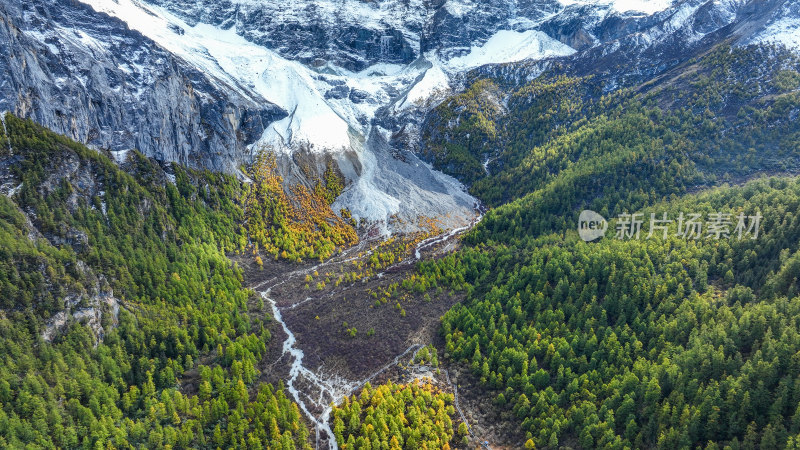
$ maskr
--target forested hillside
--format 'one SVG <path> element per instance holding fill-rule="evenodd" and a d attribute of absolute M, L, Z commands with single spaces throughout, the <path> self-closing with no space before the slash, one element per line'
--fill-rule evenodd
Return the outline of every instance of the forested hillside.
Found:
<path fill-rule="evenodd" d="M 724 188 L 643 209 L 643 214 L 684 211 L 711 214 L 715 212 L 764 216 L 759 236 L 689 239 L 677 237 L 674 223 L 665 241 L 659 233 L 646 240 L 647 227 L 639 239 L 617 240 L 612 235 L 596 243 L 585 243 L 573 231 L 506 243 L 492 243 L 463 250 L 458 265 L 445 267 L 449 274 L 460 272 L 468 286 L 469 300 L 449 312 L 443 320 L 447 356 L 468 365 L 496 403 L 512 411 L 537 447 L 575 446 L 650 447 L 674 448 L 726 444 L 778 449 L 800 432 L 800 397 L 798 320 L 800 308 L 796 278 L 799 227 L 796 213 L 800 200 L 800 184 L 797 180 L 771 179 L 735 188 Z M 435 274 L 435 264 L 421 268 L 423 273 Z"/>
<path fill-rule="evenodd" d="M 470 184 L 470 192 L 493 207 L 538 191 L 545 201 L 560 202 L 565 195 L 574 198 L 563 205 L 573 207 L 578 201 L 588 204 L 602 195 L 602 203 L 611 211 L 621 195 L 655 199 L 690 188 L 737 180 L 755 172 L 778 172 L 792 170 L 798 165 L 798 105 L 800 101 L 800 58 L 788 50 L 766 46 L 732 47 L 722 45 L 698 59 L 689 62 L 648 83 L 604 93 L 595 77 L 571 78 L 560 73 L 558 66 L 521 87 L 501 79 L 479 78 L 466 90 L 439 105 L 426 121 L 425 136 L 429 157 L 434 165 Z M 646 177 L 649 190 L 639 189 Z"/>
<path fill-rule="evenodd" d="M 650 83 L 602 96 L 591 80 L 545 75 L 521 88 L 510 88 L 500 80 L 479 80 L 463 93 L 443 103 L 429 121 L 433 163 L 471 183 L 471 192 L 495 207 L 463 240 L 467 246 L 451 257 L 420 264 L 418 284 L 460 289 L 468 299 L 445 314 L 442 323 L 445 360 L 468 369 L 489 398 L 525 431 L 527 448 L 793 448 L 800 443 L 800 299 L 797 281 L 800 234 L 800 182 L 793 177 L 745 181 L 766 174 L 795 174 L 800 153 L 800 64 L 793 54 L 770 47 L 720 48 Z M 578 237 L 578 215 L 583 208 L 595 210 L 610 221 L 605 237 L 592 243 Z M 641 213 L 641 233 L 618 236 L 627 213 Z M 685 220 L 679 223 L 680 214 L 699 214 L 700 233 L 687 237 Z M 651 212 L 657 220 L 669 215 L 668 229 L 650 233 Z M 713 234 L 713 217 L 726 218 L 726 234 Z M 749 226 L 759 216 L 759 233 Z M 489 158 L 486 172 L 479 164 Z"/>
<path fill-rule="evenodd" d="M 133 176 L 122 171 L 109 158 L 9 114 L 5 118 L 5 133 L 0 140 L 0 154 L 8 195 L 0 197 L 1 281 L 0 348 L 0 446 L 14 448 L 87 448 L 174 447 L 213 448 L 254 447 L 291 448 L 308 446 L 308 434 L 297 407 L 283 395 L 283 387 L 257 383 L 257 366 L 270 339 L 269 316 L 249 314 L 257 297 L 242 286 L 242 272 L 225 256 L 227 252 L 247 249 L 247 235 L 240 226 L 244 215 L 242 184 L 229 176 L 188 171 L 173 165 L 175 183 L 169 183 L 163 169 L 134 153 L 128 161 Z M 184 382 L 188 372 L 198 381 Z"/>

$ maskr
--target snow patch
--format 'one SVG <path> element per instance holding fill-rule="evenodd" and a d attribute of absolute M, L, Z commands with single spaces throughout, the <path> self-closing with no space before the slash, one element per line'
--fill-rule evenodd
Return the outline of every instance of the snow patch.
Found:
<path fill-rule="evenodd" d="M 405 109 L 419 104 L 430 98 L 434 98 L 443 94 L 450 90 L 450 85 L 449 78 L 439 66 L 435 66 L 428 69 L 421 80 L 414 85 L 409 91 L 399 109 Z"/>
<path fill-rule="evenodd" d="M 473 46 L 470 52 L 466 55 L 453 58 L 446 62 L 447 69 L 454 71 L 464 71 L 487 64 L 507 63 L 530 59 L 541 59 L 551 57 L 566 56 L 576 53 L 574 49 L 550 37 L 541 31 L 531 30 L 521 32 L 510 30 L 499 30 L 486 43 L 478 47 Z"/>
<path fill-rule="evenodd" d="M 8 198 L 12 197 L 22 189 L 24 183 L 20 183 L 19 185 L 13 188 L 9 189 L 9 190 L 6 195 Z"/>
<path fill-rule="evenodd" d="M 664 10 L 672 6 L 674 0 L 558 0 L 562 6 L 576 5 L 583 5 L 606 6 L 619 13 L 623 13 L 636 12 L 651 15 Z"/>
<path fill-rule="evenodd" d="M 611 7 L 618 12 L 641 12 L 649 15 L 669 8 L 672 4 L 674 0 L 615 0 L 611 2 Z"/>
<path fill-rule="evenodd" d="M 408 22 L 420 24 L 424 21 L 426 11 L 425 0 L 379 1 L 349 0 L 305 0 L 301 1 L 281 0 L 233 0 L 228 3 L 257 6 L 264 16 L 277 23 L 305 23 L 312 21 L 323 24 L 342 25 L 343 19 L 350 23 L 356 23 L 361 26 L 378 30 L 389 28 L 402 29 L 414 40 L 418 40 L 413 31 L 406 30 Z"/>
<path fill-rule="evenodd" d="M 800 18 L 796 17 L 786 17 L 771 24 L 753 40 L 757 43 L 771 43 L 784 45 L 788 48 L 796 50 L 800 50 Z"/>
<path fill-rule="evenodd" d="M 694 16 L 697 11 L 702 5 L 700 4 L 694 5 L 686 3 L 676 8 L 668 20 L 664 24 L 664 31 L 671 33 L 680 29 L 686 25 Z M 696 38 L 700 38 L 702 36 L 696 36 Z"/>
<path fill-rule="evenodd" d="M 117 164 L 117 165 L 121 165 L 127 161 L 130 150 L 122 150 L 118 151 L 110 151 L 112 158 Z"/>
<path fill-rule="evenodd" d="M 474 4 L 462 1 L 456 0 L 449 0 L 445 3 L 444 7 L 450 15 L 459 18 L 464 16 L 471 12 L 475 8 Z"/>

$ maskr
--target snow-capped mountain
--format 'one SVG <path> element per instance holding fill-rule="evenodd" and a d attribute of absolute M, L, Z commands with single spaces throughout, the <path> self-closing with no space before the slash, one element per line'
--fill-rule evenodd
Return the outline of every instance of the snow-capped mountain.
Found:
<path fill-rule="evenodd" d="M 190 0 L 5 0 L 0 3 L 0 46 L 7 57 L 0 61 L 0 110 L 10 110 L 96 147 L 119 151 L 134 148 L 159 159 L 233 172 L 259 148 L 268 146 L 278 150 L 286 182 L 308 182 L 306 167 L 320 171 L 333 160 L 350 183 L 335 207 L 349 207 L 355 217 L 379 221 L 395 215 L 412 225 L 420 216 L 441 218 L 445 226 L 455 226 L 471 219 L 474 203 L 457 181 L 431 169 L 415 155 L 419 123 L 427 110 L 448 93 L 458 90 L 465 74 L 475 69 L 507 72 L 523 82 L 557 61 L 576 73 L 604 73 L 609 90 L 651 77 L 726 38 L 739 44 L 774 42 L 799 47 L 800 12 L 796 1 L 679 0 L 312 0 L 306 1 Z"/>

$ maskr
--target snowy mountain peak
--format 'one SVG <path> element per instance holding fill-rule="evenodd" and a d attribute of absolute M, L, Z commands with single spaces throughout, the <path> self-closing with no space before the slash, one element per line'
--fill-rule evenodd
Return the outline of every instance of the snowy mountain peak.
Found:
<path fill-rule="evenodd" d="M 654 75 L 715 36 L 735 33 L 739 42 L 781 42 L 796 46 L 799 13 L 795 3 L 773 0 L 758 6 L 743 0 L 399 0 L 368 2 L 357 0 L 262 1 L 248 0 L 83 0 L 75 5 L 62 0 L 34 0 L 20 4 L 0 5 L 0 40 L 14 57 L 0 63 L 0 70 L 7 74 L 0 88 L 0 106 L 95 146 L 118 150 L 137 148 L 156 158 L 233 172 L 257 150 L 268 146 L 281 153 L 282 169 L 290 182 L 304 182 L 295 157 L 299 151 L 317 163 L 333 157 L 350 184 L 336 205 L 350 208 L 357 218 L 380 221 L 398 215 L 412 224 L 420 217 L 456 217 L 444 226 L 456 226 L 470 219 L 474 202 L 454 180 L 432 170 L 412 153 L 420 117 L 446 95 L 460 88 L 467 72 L 498 64 L 536 65 L 524 75 L 531 78 L 556 59 L 578 73 L 605 72 L 608 90 Z"/>

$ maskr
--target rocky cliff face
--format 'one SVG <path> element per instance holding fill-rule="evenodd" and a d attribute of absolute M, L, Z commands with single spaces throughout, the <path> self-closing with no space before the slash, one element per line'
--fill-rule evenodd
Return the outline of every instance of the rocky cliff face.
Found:
<path fill-rule="evenodd" d="M 50 128 L 92 146 L 116 150 L 136 148 L 158 159 L 231 172 L 246 152 L 245 144 L 257 138 L 269 123 L 284 116 L 286 112 L 263 100 L 257 101 L 242 98 L 232 91 L 210 81 L 207 76 L 172 55 L 116 19 L 98 16 L 89 6 L 76 2 L 36 1 L 0 3 L 0 51 L 4 56 L 0 61 L 0 110 L 7 110 L 24 117 L 29 117 Z"/>
<path fill-rule="evenodd" d="M 8 57 L 0 61 L 0 110 L 7 109 L 94 146 L 120 150 L 135 148 L 158 159 L 232 172 L 261 147 L 277 150 L 286 181 L 313 183 L 314 169 L 335 160 L 349 184 L 336 206 L 349 207 L 357 218 L 381 221 L 398 214 L 411 223 L 419 216 L 435 217 L 448 210 L 457 218 L 448 227 L 470 219 L 474 200 L 417 158 L 421 123 L 434 105 L 448 94 L 460 89 L 465 78 L 481 73 L 504 77 L 510 83 L 523 83 L 555 64 L 571 75 L 600 75 L 608 92 L 653 78 L 721 41 L 738 43 L 777 42 L 800 48 L 800 11 L 795 0 L 631 0 L 627 1 L 495 0 L 325 0 L 256 2 L 247 0 L 83 0 L 74 3 L 63 0 L 6 1 L 0 5 L 0 48 Z"/>

